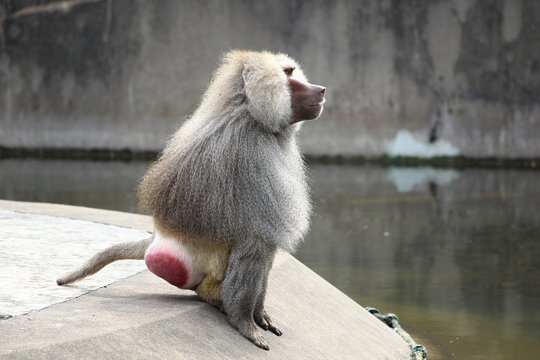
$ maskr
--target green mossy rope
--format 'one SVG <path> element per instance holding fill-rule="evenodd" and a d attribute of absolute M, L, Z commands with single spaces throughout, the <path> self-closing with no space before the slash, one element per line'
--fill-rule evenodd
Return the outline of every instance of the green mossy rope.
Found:
<path fill-rule="evenodd" d="M 381 314 L 379 310 L 375 308 L 371 307 L 365 307 L 365 309 L 380 320 L 386 324 L 401 336 L 409 346 L 411 349 L 411 359 L 416 360 L 427 360 L 427 352 L 424 346 L 417 344 L 407 332 L 400 326 L 398 316 L 392 313 L 385 314 Z"/>

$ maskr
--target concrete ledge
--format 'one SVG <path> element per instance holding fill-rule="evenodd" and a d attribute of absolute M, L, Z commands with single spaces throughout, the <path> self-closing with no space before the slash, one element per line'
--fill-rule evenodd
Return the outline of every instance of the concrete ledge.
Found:
<path fill-rule="evenodd" d="M 181 290 L 171 286 L 146 271 L 72 300 L 21 316 L 0 320 L 0 357 L 8 359 L 104 359 L 240 359 L 409 359 L 410 350 L 401 338 L 360 306 L 288 254 L 281 253 L 277 258 L 270 276 L 267 300 L 267 309 L 284 335 L 278 338 L 269 333 L 266 335 L 270 348 L 269 352 L 258 349 L 242 337 L 227 323 L 223 314 L 201 301 L 193 292 Z M 153 223 L 146 216 L 78 207 L 36 203 L 24 203 L 0 200 L 0 209 L 60 216 L 150 231 Z"/>

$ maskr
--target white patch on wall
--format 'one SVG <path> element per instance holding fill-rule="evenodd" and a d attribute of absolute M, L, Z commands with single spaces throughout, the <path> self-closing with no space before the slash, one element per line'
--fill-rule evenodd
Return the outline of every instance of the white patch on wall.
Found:
<path fill-rule="evenodd" d="M 459 155 L 459 150 L 448 142 L 443 140 L 439 140 L 434 143 L 429 143 L 418 140 L 407 130 L 399 130 L 395 139 L 388 144 L 387 149 L 387 155 L 394 157 L 399 156 L 419 157 L 426 158 L 444 156 L 455 156 Z"/>
<path fill-rule="evenodd" d="M 523 10 L 523 5 L 521 0 L 507 0 L 504 2 L 503 17 L 503 22 L 502 27 L 504 40 L 508 42 L 516 40 L 519 36 L 522 28 Z"/>
<path fill-rule="evenodd" d="M 427 183 L 434 183 L 440 186 L 445 185 L 450 183 L 459 177 L 459 173 L 454 170 L 447 170 L 428 168 L 390 168 L 387 172 L 387 177 L 396 187 L 399 193 L 404 193 L 411 192 L 414 188 Z"/>

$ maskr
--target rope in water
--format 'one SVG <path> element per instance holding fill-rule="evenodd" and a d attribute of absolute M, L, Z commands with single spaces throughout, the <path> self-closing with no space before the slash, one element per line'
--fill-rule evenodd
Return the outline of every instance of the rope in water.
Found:
<path fill-rule="evenodd" d="M 404 339 L 411 349 L 411 359 L 416 360 L 423 360 L 427 359 L 427 352 L 424 346 L 417 344 L 407 332 L 400 326 L 397 315 L 392 313 L 385 314 L 381 314 L 379 310 L 375 308 L 371 307 L 365 307 L 366 310 L 393 329 L 397 333 Z"/>

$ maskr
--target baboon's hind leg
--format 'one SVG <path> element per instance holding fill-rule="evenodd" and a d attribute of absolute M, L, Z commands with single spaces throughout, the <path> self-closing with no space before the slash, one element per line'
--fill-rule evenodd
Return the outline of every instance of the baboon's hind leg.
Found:
<path fill-rule="evenodd" d="M 221 293 L 221 287 L 222 279 L 219 279 L 212 275 L 207 275 L 195 290 L 199 296 L 209 304 L 217 307 L 220 311 L 224 312 L 223 303 Z"/>

